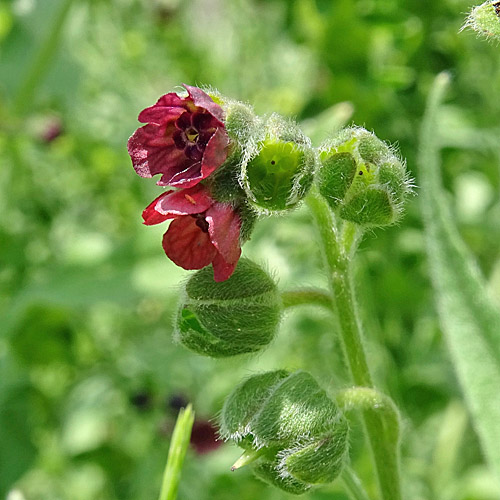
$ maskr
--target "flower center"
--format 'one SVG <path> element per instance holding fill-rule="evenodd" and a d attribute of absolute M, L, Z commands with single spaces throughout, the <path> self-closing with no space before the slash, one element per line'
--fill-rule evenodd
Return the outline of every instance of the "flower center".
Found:
<path fill-rule="evenodd" d="M 189 127 L 189 128 L 185 130 L 185 135 L 188 142 L 193 143 L 193 144 L 197 142 L 199 137 L 199 132 L 193 127 Z"/>
<path fill-rule="evenodd" d="M 192 112 L 186 111 L 176 120 L 175 125 L 176 129 L 173 133 L 173 138 L 176 148 L 184 151 L 185 156 L 189 159 L 195 162 L 201 162 L 203 154 L 208 142 L 214 133 L 216 129 L 214 122 L 215 120 L 209 113 L 201 112 Z"/>

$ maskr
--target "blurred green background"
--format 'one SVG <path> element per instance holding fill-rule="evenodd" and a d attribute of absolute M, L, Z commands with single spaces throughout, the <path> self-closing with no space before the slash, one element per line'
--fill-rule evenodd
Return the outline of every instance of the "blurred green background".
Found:
<path fill-rule="evenodd" d="M 453 76 L 452 92 L 442 114 L 443 175 L 463 238 L 472 249 L 500 304 L 500 48 L 468 32 L 458 33 L 471 3 L 463 0 L 74 0 L 0 0 L 0 496 L 15 500 L 100 500 L 157 498 L 179 399 L 193 402 L 199 425 L 216 416 L 224 398 L 243 376 L 268 368 L 307 369 L 332 393 L 348 384 L 329 314 L 309 307 L 288 313 L 272 346 L 259 356 L 226 360 L 204 359 L 171 343 L 172 320 L 181 281 L 189 274 L 167 260 L 160 245 L 165 226 L 143 227 L 140 212 L 162 189 L 134 174 L 125 143 L 137 126 L 137 113 L 182 83 L 213 86 L 223 94 L 252 103 L 260 114 L 275 111 L 299 119 L 318 145 L 340 121 L 366 126 L 381 138 L 399 146 L 414 176 L 419 126 L 429 85 L 437 72 L 449 69 Z M 367 235 L 357 258 L 357 286 L 368 336 L 368 350 L 378 385 L 393 397 L 403 413 L 403 471 L 405 498 L 412 500 L 499 500 L 500 490 L 488 472 L 464 406 L 435 315 L 425 255 L 417 197 L 413 198 L 401 225 Z M 285 217 L 262 220 L 242 253 L 271 269 L 283 288 L 325 285 L 311 221 L 304 207 Z M 261 484 L 245 469 L 230 474 L 229 467 L 239 455 L 236 447 L 225 445 L 210 453 L 188 452 L 179 500 L 278 500 L 292 497 Z M 352 421 L 351 461 L 372 494 L 376 488 L 359 423 Z M 311 500 L 346 500 L 340 484 L 334 483 L 303 496 Z"/>

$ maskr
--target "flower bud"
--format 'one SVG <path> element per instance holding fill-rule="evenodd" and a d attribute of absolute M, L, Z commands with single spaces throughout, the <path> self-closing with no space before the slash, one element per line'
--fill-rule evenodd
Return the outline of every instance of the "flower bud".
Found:
<path fill-rule="evenodd" d="M 214 282 L 213 274 L 208 267 L 197 272 L 187 281 L 175 325 L 175 339 L 197 353 L 213 357 L 227 357 L 239 354 L 256 352 L 271 342 L 277 330 L 280 321 L 282 304 L 275 282 L 265 271 L 248 259 L 240 259 L 234 272 L 226 281 Z"/>
<path fill-rule="evenodd" d="M 347 459 L 348 443 L 348 423 L 334 401 L 330 400 L 309 373 L 299 371 L 291 374 L 285 371 L 275 371 L 254 376 L 242 382 L 225 401 L 220 417 L 220 434 L 225 439 L 232 439 L 245 450 L 244 456 L 254 458 L 253 470 L 259 478 L 290 493 L 302 494 L 314 485 L 331 482 L 339 475 Z"/>
<path fill-rule="evenodd" d="M 292 208 L 304 197 L 312 183 L 315 166 L 316 157 L 309 140 L 300 130 L 294 122 L 286 120 L 274 113 L 267 121 L 257 144 L 257 151 L 253 151 L 255 144 L 250 142 L 250 154 L 246 154 L 242 166 L 240 182 L 244 188 L 250 202 L 260 211 L 264 213 L 280 212 Z"/>
<path fill-rule="evenodd" d="M 408 175 L 403 162 L 388 145 L 363 128 L 354 127 L 345 129 L 334 139 L 329 141 L 320 148 L 320 169 L 317 176 L 318 187 L 321 194 L 342 219 L 367 227 L 385 226 L 395 223 L 400 218 L 406 198 L 411 191 L 411 180 Z"/>
<path fill-rule="evenodd" d="M 253 141 L 263 128 L 262 119 L 257 116 L 251 106 L 242 102 L 228 99 L 222 105 L 226 117 L 225 124 L 229 137 L 243 147 L 247 146 L 248 143 Z"/>
<path fill-rule="evenodd" d="M 500 1 L 496 0 L 488 0 L 482 4 L 473 8 L 468 17 L 465 24 L 462 28 L 462 30 L 469 27 L 488 38 L 495 38 L 500 41 Z"/>
<path fill-rule="evenodd" d="M 210 187 L 214 199 L 221 202 L 228 202 L 243 198 L 246 196 L 244 191 L 240 184 L 241 165 L 250 157 L 258 152 L 257 145 L 259 138 L 262 134 L 263 126 L 262 120 L 255 114 L 252 107 L 244 103 L 224 97 L 214 91 L 212 97 L 222 108 L 225 115 L 225 127 L 230 140 L 229 154 L 227 160 L 209 179 Z"/>

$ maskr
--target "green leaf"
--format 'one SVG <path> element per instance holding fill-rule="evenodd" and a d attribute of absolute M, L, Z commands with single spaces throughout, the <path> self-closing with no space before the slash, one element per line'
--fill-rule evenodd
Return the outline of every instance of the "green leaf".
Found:
<path fill-rule="evenodd" d="M 176 498 L 186 452 L 189 445 L 192 427 L 194 420 L 194 413 L 190 404 L 187 407 L 180 410 L 174 430 L 169 450 L 167 462 L 163 477 L 162 488 L 160 493 L 159 500 L 175 500 Z"/>
<path fill-rule="evenodd" d="M 446 338 L 452 361 L 485 456 L 493 472 L 500 478 L 500 400 L 498 393 L 500 386 L 500 313 L 488 295 L 484 280 L 472 256 L 462 240 L 454 224 L 452 214 L 444 193 L 439 175 L 440 164 L 437 122 L 439 114 L 439 106 L 449 82 L 449 76 L 443 72 L 436 78 L 430 94 L 422 127 L 419 160 L 421 191 L 421 207 L 426 233 L 428 259 L 441 325 Z"/>

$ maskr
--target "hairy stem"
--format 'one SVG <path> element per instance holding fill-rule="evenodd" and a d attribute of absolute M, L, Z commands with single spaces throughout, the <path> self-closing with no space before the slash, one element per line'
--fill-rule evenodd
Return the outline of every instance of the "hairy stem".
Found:
<path fill-rule="evenodd" d="M 316 305 L 327 309 L 331 311 L 332 305 L 330 295 L 326 292 L 319 289 L 309 288 L 305 288 L 303 289 L 293 290 L 282 292 L 281 296 L 284 308 L 290 308 L 301 305 Z"/>
<path fill-rule="evenodd" d="M 351 276 L 350 255 L 352 248 L 347 248 L 342 244 L 343 236 L 326 201 L 314 190 L 307 198 L 307 202 L 315 221 L 320 237 L 324 260 L 332 296 L 332 307 L 337 313 L 340 334 L 345 356 L 354 384 L 370 389 L 374 387 L 363 344 L 362 324 L 359 318 Z M 383 415 L 370 409 L 364 409 L 362 413 L 364 424 L 372 452 L 382 500 L 401 500 L 400 474 L 399 467 L 399 444 L 388 436 L 386 423 Z"/>

